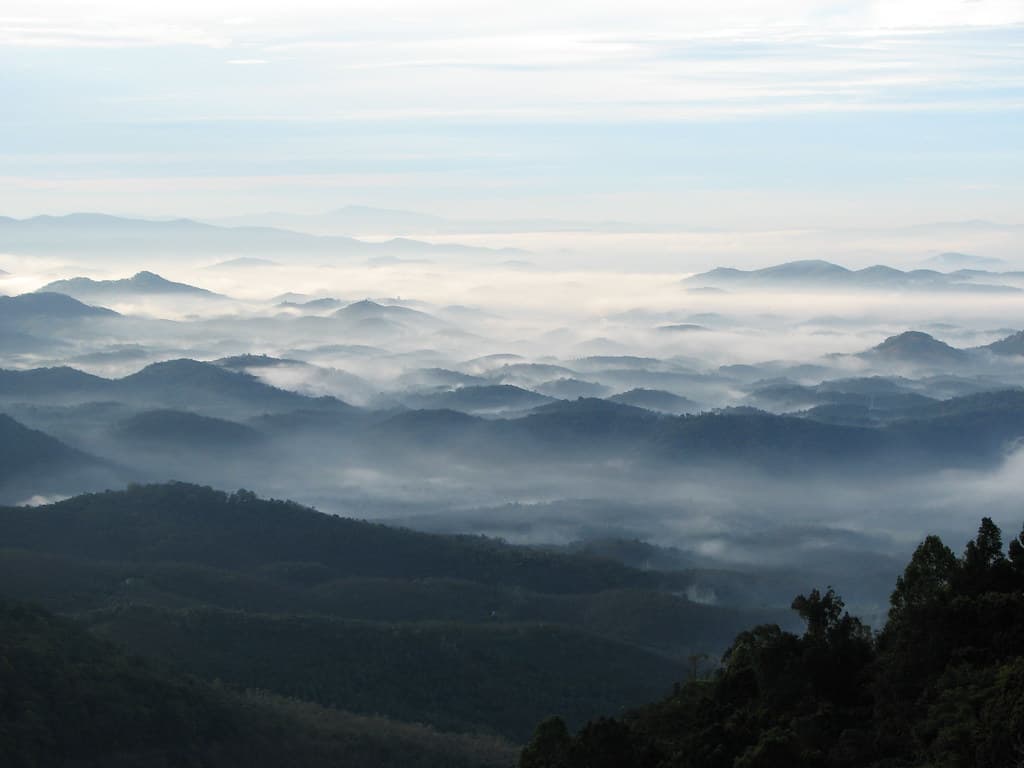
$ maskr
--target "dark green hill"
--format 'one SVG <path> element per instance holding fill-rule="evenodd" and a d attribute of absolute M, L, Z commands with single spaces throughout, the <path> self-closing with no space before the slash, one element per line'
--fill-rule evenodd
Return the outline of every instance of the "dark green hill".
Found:
<path fill-rule="evenodd" d="M 101 468 L 104 464 L 99 460 L 72 448 L 45 433 L 30 429 L 4 414 L 0 414 L 0 486 L 14 482 L 24 482 L 33 477 L 57 477 L 73 472 Z"/>
<path fill-rule="evenodd" d="M 22 370 L 0 370 L 0 395 L 11 398 L 35 399 L 43 396 L 59 398 L 64 395 L 74 395 L 82 397 L 99 396 L 109 391 L 110 381 L 67 366 Z"/>
<path fill-rule="evenodd" d="M 525 410 L 552 402 L 552 398 L 532 391 L 511 385 L 469 385 L 450 390 L 432 393 L 420 393 L 402 398 L 407 406 L 419 409 L 448 410 L 467 412 L 493 412 Z"/>
<path fill-rule="evenodd" d="M 687 398 L 666 391 L 636 388 L 607 398 L 614 402 L 654 411 L 678 415 L 685 413 L 693 413 L 699 410 L 698 404 Z"/>
<path fill-rule="evenodd" d="M 158 409 L 207 410 L 209 415 L 252 416 L 297 410 L 346 411 L 352 407 L 333 397 L 308 397 L 295 392 L 274 387 L 241 370 L 231 370 L 218 364 L 185 359 L 157 362 L 121 379 L 106 379 L 68 367 L 21 370 L 0 370 L 0 396 L 15 401 L 59 400 L 63 402 L 86 402 L 102 399 Z"/>
<path fill-rule="evenodd" d="M 230 495 L 195 486 L 174 484 L 87 495 L 36 508 L 0 508 L 0 527 L 5 531 L 0 558 L 0 595 L 39 602 L 50 608 L 80 616 L 99 630 L 140 652 L 166 657 L 188 671 L 347 708 L 431 723 L 440 727 L 493 731 L 524 739 L 533 721 L 551 711 L 567 711 L 578 721 L 635 704 L 665 689 L 664 679 L 681 676 L 687 654 L 718 651 L 738 629 L 762 618 L 762 614 L 693 603 L 683 597 L 693 575 L 643 572 L 600 557 L 513 546 L 479 537 L 430 535 L 322 514 L 292 503 L 260 500 L 246 491 Z M 592 670 L 604 669 L 604 677 L 595 682 Z"/>
<path fill-rule="evenodd" d="M 254 570 L 278 563 L 317 563 L 325 569 L 322 580 L 351 577 L 444 578 L 521 587 L 540 592 L 581 593 L 613 588 L 657 586 L 659 575 L 640 572 L 597 557 L 571 556 L 508 545 L 481 537 L 432 535 L 324 514 L 290 502 L 261 500 L 246 492 L 230 495 L 207 488 L 184 484 L 135 486 L 125 491 L 85 495 L 36 509 L 0 508 L 5 546 L 88 560 L 135 562 L 187 562 L 230 570 Z"/>
<path fill-rule="evenodd" d="M 522 741 L 528 736 L 539 714 L 560 711 L 577 724 L 602 712 L 617 712 L 666 691 L 664 682 L 684 675 L 684 665 L 631 647 L 554 625 L 528 624 L 367 623 L 312 616 L 274 616 L 212 610 L 164 611 L 135 607 L 89 616 L 94 630 L 146 655 L 164 659 L 208 679 L 217 678 L 244 688 L 259 688 L 337 708 L 431 724 L 448 731 L 466 732 L 486 728 Z"/>
<path fill-rule="evenodd" d="M 438 734 L 426 728 L 352 715 L 251 692 L 241 693 L 210 685 L 128 655 L 109 643 L 100 641 L 73 622 L 53 616 L 29 605 L 0 602 L 0 763 L 7 768 L 44 768 L 75 765 L 162 768 L 199 765 L 221 768 L 258 768 L 298 764 L 312 768 L 345 765 L 361 768 L 423 766 L 499 766 L 509 764 L 509 749 L 498 740 Z"/>
<path fill-rule="evenodd" d="M 166 407 L 222 404 L 227 405 L 239 405 L 280 410 L 308 406 L 312 400 L 296 393 L 273 387 L 246 373 L 227 370 L 218 365 L 187 359 L 179 359 L 152 364 L 135 373 L 117 381 L 117 391 L 124 396 L 159 403 Z"/>
<path fill-rule="evenodd" d="M 135 442 L 177 450 L 183 447 L 198 450 L 217 450 L 229 447 L 246 448 L 258 444 L 263 436 L 253 428 L 231 421 L 204 416 L 186 411 L 156 410 L 136 414 L 120 422 L 115 426 L 114 431 L 119 438 Z"/>
<path fill-rule="evenodd" d="M 965 396 L 931 404 L 924 408 L 915 410 L 912 417 L 888 425 L 884 431 L 900 452 L 926 455 L 931 463 L 949 466 L 989 465 L 1002 459 L 1010 449 L 1024 434 L 1024 390 L 1006 390 Z"/>

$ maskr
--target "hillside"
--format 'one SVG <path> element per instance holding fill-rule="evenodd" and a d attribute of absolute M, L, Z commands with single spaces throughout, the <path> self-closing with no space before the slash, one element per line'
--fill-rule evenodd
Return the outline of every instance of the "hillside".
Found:
<path fill-rule="evenodd" d="M 995 354 L 1003 356 L 1020 355 L 1024 355 L 1024 330 L 1003 338 L 980 348 L 985 349 Z"/>
<path fill-rule="evenodd" d="M 85 277 L 78 277 L 52 282 L 40 288 L 37 292 L 57 293 L 74 297 L 83 301 L 128 300 L 135 298 L 154 296 L 173 296 L 183 298 L 225 298 L 210 291 L 187 284 L 170 281 L 152 272 L 141 271 L 129 278 L 110 280 L 95 280 Z"/>
<path fill-rule="evenodd" d="M 544 721 L 521 756 L 519 768 L 652 768 L 678 766 L 683 768 L 803 766 L 877 768 L 885 766 L 965 766 L 997 768 L 1019 764 L 1024 723 L 1024 532 L 1011 540 L 1006 553 L 999 528 L 986 517 L 960 559 L 934 535 L 924 540 L 894 587 L 887 623 L 877 636 L 844 610 L 843 600 L 830 589 L 797 596 L 792 606 L 806 625 L 802 636 L 763 624 L 737 635 L 720 668 L 677 687 L 672 695 L 621 718 L 596 718 L 573 736 L 559 717 Z"/>
<path fill-rule="evenodd" d="M 239 254 L 292 256 L 296 253 L 347 257 L 358 256 L 368 257 L 398 253 L 419 254 L 457 252 L 500 255 L 507 252 L 462 245 L 438 245 L 402 238 L 384 242 L 367 242 L 344 236 L 317 236 L 289 230 L 260 226 L 221 227 L 188 219 L 179 219 L 163 221 L 127 218 L 95 213 L 75 213 L 62 216 L 43 215 L 25 219 L 0 217 L 0 251 L 19 254 L 101 255 L 108 258 L 119 257 L 134 259 L 140 252 L 155 255 L 177 255 L 183 253 L 235 255 Z"/>
<path fill-rule="evenodd" d="M 87 305 L 71 297 L 58 293 L 32 293 L 13 296 L 0 296 L 0 321 L 7 330 L 16 328 L 30 331 L 57 327 L 84 320 L 100 320 L 120 317 L 117 312 L 104 308 Z"/>
<path fill-rule="evenodd" d="M 661 390 L 654 390 L 637 388 L 608 397 L 610 401 L 641 408 L 676 415 L 687 413 L 693 413 L 699 410 L 698 404 L 691 399 Z"/>
<path fill-rule="evenodd" d="M 682 597 L 695 574 L 641 572 L 600 557 L 516 547 L 479 537 L 429 535 L 321 514 L 291 503 L 260 500 L 245 491 L 230 495 L 195 486 L 175 484 L 88 495 L 33 509 L 0 508 L 5 550 L 0 550 L 0 594 L 82 617 L 97 633 L 197 674 L 357 711 L 430 723 L 444 729 L 498 732 L 516 740 L 527 737 L 533 721 L 551 711 L 566 711 L 577 723 L 608 709 L 617 711 L 664 691 L 664 677 L 678 677 L 686 655 L 721 648 L 737 630 L 766 614 L 693 603 Z"/>
<path fill-rule="evenodd" d="M 313 768 L 342 765 L 374 768 L 381 766 L 463 766 L 508 766 L 510 749 L 499 740 L 437 734 L 426 728 L 348 714 L 254 692 L 240 692 L 209 684 L 128 655 L 114 645 L 99 640 L 75 623 L 28 605 L 0 601 L 0 672 L 5 705 L 0 708 L 0 764 L 14 768 L 71 765 L 139 766 L 214 765 L 223 768 L 301 765 Z"/>
<path fill-rule="evenodd" d="M 4 414 L 0 414 L 0 503 L 14 503 L 38 495 L 57 496 L 124 482 L 123 472 L 117 467 L 76 449 L 45 433 L 27 427 Z"/>
<path fill-rule="evenodd" d="M 523 411 L 552 402 L 552 398 L 532 391 L 511 385 L 468 385 L 445 391 L 407 396 L 402 397 L 403 402 L 410 407 L 419 409 L 450 410 L 471 413 L 496 413 L 504 411 Z"/>
<path fill-rule="evenodd" d="M 21 370 L 0 370 L 0 396 L 10 399 L 87 402 L 101 399 L 161 409 L 208 410 L 211 416 L 254 415 L 300 409 L 318 410 L 345 409 L 349 406 L 331 397 L 313 398 L 271 386 L 242 370 L 231 370 L 219 364 L 186 359 L 178 359 L 154 363 L 120 379 L 105 379 L 67 367 Z"/>
<path fill-rule="evenodd" d="M 936 366 L 955 365 L 964 363 L 969 357 L 968 352 L 953 347 L 923 332 L 917 331 L 909 331 L 887 338 L 881 343 L 861 354 L 862 357 L 890 362 L 905 363 Z"/>
<path fill-rule="evenodd" d="M 202 450 L 222 450 L 228 448 L 246 448 L 260 442 L 262 436 L 254 429 L 242 424 L 188 412 L 165 409 L 139 413 L 125 419 L 115 425 L 113 431 L 119 438 L 139 443 L 158 445 L 171 450 L 191 449 Z"/>
<path fill-rule="evenodd" d="M 29 429 L 5 414 L 0 414 L 0 484 L 24 472 L 56 469 L 90 460 L 85 456 L 41 432 Z"/>
<path fill-rule="evenodd" d="M 929 269 L 904 271 L 880 265 L 854 270 L 822 260 L 801 260 L 753 270 L 742 270 L 722 267 L 686 278 L 682 283 L 689 288 L 711 288 L 753 290 L 788 290 L 795 291 L 814 290 L 905 291 L 1004 293 L 1015 293 L 1021 289 L 1000 282 L 1000 273 L 980 272 L 981 282 L 959 273 L 944 273 Z"/>

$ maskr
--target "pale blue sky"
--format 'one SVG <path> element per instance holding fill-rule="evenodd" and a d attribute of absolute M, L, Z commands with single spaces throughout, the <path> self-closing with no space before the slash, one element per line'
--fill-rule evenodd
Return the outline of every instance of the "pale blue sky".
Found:
<path fill-rule="evenodd" d="M 182 2 L 159 13 L 119 0 L 92 3 L 7 0 L 0 19 L 0 215 L 96 210 L 151 215 L 216 216 L 267 210 L 312 212 L 355 203 L 490 218 L 532 216 L 671 222 L 687 227 L 887 226 L 979 218 L 1024 225 L 1024 1 L 956 0 L 821 3 L 804 0 L 725 0 L 719 3 L 587 2 L 458 3 L 449 1 L 341 3 Z"/>

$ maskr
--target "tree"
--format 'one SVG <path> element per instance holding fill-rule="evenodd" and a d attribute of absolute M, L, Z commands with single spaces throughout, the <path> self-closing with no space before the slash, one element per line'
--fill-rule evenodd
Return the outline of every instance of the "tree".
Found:
<path fill-rule="evenodd" d="M 828 640 L 830 636 L 840 624 L 845 606 L 843 600 L 834 592 L 833 587 L 829 587 L 823 596 L 818 589 L 813 589 L 808 596 L 798 595 L 793 601 L 791 606 L 807 624 L 807 637 L 816 640 Z"/>
<path fill-rule="evenodd" d="M 1024 575 L 1024 529 L 1018 536 L 1010 541 L 1008 549 L 1011 566 L 1019 582 Z"/>
<path fill-rule="evenodd" d="M 896 587 L 891 596 L 889 618 L 894 621 L 900 620 L 907 609 L 927 604 L 948 592 L 959 568 L 959 564 L 953 551 L 943 543 L 938 536 L 930 535 L 916 549 L 902 576 L 897 578 Z"/>
<path fill-rule="evenodd" d="M 991 518 L 983 517 L 979 527 L 977 537 L 967 543 L 963 558 L 961 587 L 966 594 L 977 594 L 991 589 L 1002 590 L 1009 576 L 1010 565 L 1003 552 L 1001 531 Z"/>
<path fill-rule="evenodd" d="M 522 751 L 519 764 L 520 768 L 563 768 L 568 765 L 569 753 L 572 744 L 572 740 L 564 720 L 559 717 L 552 717 L 545 720 L 538 725 L 531 741 Z"/>

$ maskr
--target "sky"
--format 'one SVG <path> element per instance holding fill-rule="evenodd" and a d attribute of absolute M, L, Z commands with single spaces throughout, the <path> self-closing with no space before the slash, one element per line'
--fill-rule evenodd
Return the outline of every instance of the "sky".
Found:
<path fill-rule="evenodd" d="M 1024 220 L 1024 0 L 903 0 L 828 2 L 797 0 L 507 2 L 438 0 L 353 2 L 180 1 L 171 4 L 116 0 L 3 0 L 0 20 L 0 215 L 19 216 L 89 210 L 133 215 L 215 217 L 270 211 L 309 213 L 358 204 L 473 218 L 547 217 L 723 229 L 831 227 L 879 228 L 979 219 L 1020 227 Z"/>

